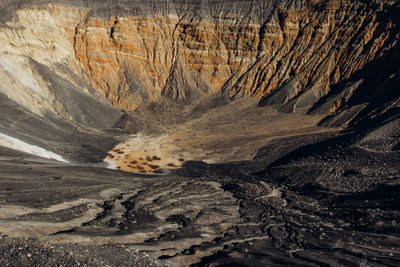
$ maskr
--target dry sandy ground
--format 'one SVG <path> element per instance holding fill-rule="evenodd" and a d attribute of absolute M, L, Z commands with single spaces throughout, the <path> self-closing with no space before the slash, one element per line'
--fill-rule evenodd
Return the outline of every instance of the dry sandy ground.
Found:
<path fill-rule="evenodd" d="M 207 163 L 218 163 L 251 160 L 255 155 L 258 148 L 278 138 L 321 132 L 328 130 L 315 125 L 321 120 L 321 116 L 308 116 L 297 114 L 284 114 L 278 113 L 271 107 L 260 108 L 256 106 L 256 100 L 250 99 L 243 99 L 235 102 L 209 111 L 199 117 L 178 125 L 170 125 L 166 127 L 164 133 L 160 135 L 148 135 L 140 133 L 123 143 L 119 144 L 110 152 L 105 160 L 111 168 L 130 172 L 153 173 L 165 169 L 173 169 L 181 167 L 183 163 L 189 160 L 194 161 L 203 161 Z"/>
<path fill-rule="evenodd" d="M 173 266 L 315 266 L 399 266 L 400 183 L 398 140 L 398 123 L 392 123 L 373 131 L 369 128 L 343 132 L 317 127 L 318 117 L 276 113 L 273 109 L 251 107 L 251 101 L 238 101 L 212 110 L 197 117 L 189 113 L 185 122 L 163 123 L 158 135 L 153 129 L 141 132 L 113 149 L 115 163 L 126 162 L 138 161 L 136 166 L 147 166 L 142 171 L 150 172 L 169 164 L 182 164 L 180 160 L 201 160 L 209 162 L 228 162 L 254 158 L 250 161 L 227 164 L 205 164 L 198 162 L 188 162 L 180 169 L 161 176 L 118 171 L 96 166 L 67 164 L 38 158 L 0 147 L 0 195 L 0 231 L 10 237 L 0 240 L 0 266 L 74 266 L 75 262 L 92 266 L 125 266 L 142 258 L 135 251 L 145 253 L 159 262 Z M 107 150 L 114 146 L 93 134 L 92 143 L 101 145 L 105 142 Z M 93 259 L 101 262 L 97 265 L 92 264 Z M 49 250 L 40 244 L 49 244 Z M 143 119 L 153 118 L 151 113 Z M 36 238 L 38 242 L 24 238 Z M 87 145 L 85 138 L 81 145 Z"/>

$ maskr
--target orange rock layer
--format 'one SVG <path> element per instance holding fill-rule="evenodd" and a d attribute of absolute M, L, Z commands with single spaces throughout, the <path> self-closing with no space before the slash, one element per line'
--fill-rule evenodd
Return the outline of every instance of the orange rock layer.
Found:
<path fill-rule="evenodd" d="M 264 22 L 234 22 L 230 19 L 218 21 L 213 18 L 200 19 L 188 17 L 181 19 L 171 17 L 123 17 L 115 16 L 107 19 L 89 16 L 89 10 L 74 9 L 66 6 L 53 6 L 54 10 L 69 35 L 70 41 L 74 48 L 76 58 L 87 73 L 91 84 L 99 91 L 115 106 L 130 110 L 135 109 L 138 105 L 159 99 L 162 95 L 181 100 L 189 100 L 199 96 L 223 90 L 235 95 L 251 96 L 261 98 L 285 86 L 290 86 L 286 96 L 277 100 L 277 105 L 296 100 L 292 110 L 310 106 L 331 90 L 331 86 L 345 80 L 381 54 L 383 48 L 395 45 L 397 41 L 391 38 L 392 21 L 380 13 L 391 7 L 380 4 L 343 1 L 325 1 L 323 5 L 318 1 L 308 1 L 308 6 L 295 10 L 277 10 L 275 15 Z"/>

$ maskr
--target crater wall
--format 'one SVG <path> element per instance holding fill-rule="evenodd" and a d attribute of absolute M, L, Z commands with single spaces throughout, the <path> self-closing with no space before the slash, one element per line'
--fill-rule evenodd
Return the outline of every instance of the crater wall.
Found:
<path fill-rule="evenodd" d="M 9 46 L 18 41 L 18 47 L 24 47 L 23 56 L 33 57 L 73 83 L 81 82 L 78 86 L 90 93 L 93 87 L 115 107 L 134 111 L 138 106 L 157 101 L 163 96 L 187 103 L 216 92 L 224 92 L 232 96 L 249 96 L 262 99 L 262 105 L 284 105 L 284 111 L 306 111 L 331 92 L 332 87 L 349 79 L 353 75 L 397 45 L 399 37 L 397 27 L 389 13 L 400 5 L 394 1 L 329 1 L 140 1 L 67 1 L 31 1 L 28 5 L 12 0 L 3 10 L 17 9 L 1 32 L 9 34 L 2 41 Z M 330 104 L 326 111 L 333 113 L 347 103 L 342 99 Z M 38 54 L 39 46 L 43 53 Z"/>

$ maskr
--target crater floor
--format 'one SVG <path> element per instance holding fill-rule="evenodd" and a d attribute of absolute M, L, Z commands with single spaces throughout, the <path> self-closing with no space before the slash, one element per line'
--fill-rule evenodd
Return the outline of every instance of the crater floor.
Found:
<path fill-rule="evenodd" d="M 182 123 L 178 123 L 171 125 L 164 125 L 162 132 L 157 134 L 149 133 L 145 134 L 139 133 L 111 150 L 105 160 L 111 168 L 132 172 L 153 173 L 163 169 L 175 169 L 180 167 L 187 161 L 200 161 L 212 164 L 250 160 L 256 155 L 258 148 L 276 139 L 307 134 L 329 131 L 333 130 L 316 125 L 322 119 L 322 115 L 308 116 L 302 114 L 280 113 L 271 107 L 258 108 L 256 99 L 241 99 L 228 104 L 214 108 L 191 119 L 187 119 Z"/>
<path fill-rule="evenodd" d="M 5 262 L 44 265 L 52 261 L 88 263 L 98 266 L 130 265 L 118 260 L 133 257 L 139 264 L 150 261 L 157 266 L 167 265 L 176 266 L 238 265 L 243 266 L 288 265 L 352 265 L 365 264 L 375 266 L 400 264 L 400 245 L 399 168 L 400 154 L 381 136 L 396 132 L 399 123 L 386 124 L 383 131 L 366 127 L 344 132 L 317 126 L 320 117 L 279 113 L 268 107 L 256 107 L 253 100 L 241 99 L 196 115 L 191 109 L 192 118 L 173 123 L 166 116 L 166 121 L 159 121 L 160 128 L 154 128 L 155 122 L 134 137 L 125 136 L 126 140 L 111 150 L 107 160 L 122 168 L 116 171 L 100 165 L 56 162 L 4 148 L 0 149 L 0 171 L 2 175 L 0 190 L 0 232 L 7 235 L 1 249 Z M 129 121 L 138 114 L 130 113 L 121 123 L 129 133 Z M 104 255 L 113 254 L 115 258 L 106 258 L 86 251 L 104 251 Z M 24 254 L 13 252 L 22 241 Z M 156 168 L 170 168 L 169 172 L 153 173 Z M 144 118 L 156 111 L 152 110 L 141 113 Z M 226 113 L 232 115 L 234 121 L 227 119 Z M 60 249 L 69 252 L 60 255 Z"/>

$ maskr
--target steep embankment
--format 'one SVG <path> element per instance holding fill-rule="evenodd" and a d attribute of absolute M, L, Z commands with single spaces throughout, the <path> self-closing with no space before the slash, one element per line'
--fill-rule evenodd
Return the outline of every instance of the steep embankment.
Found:
<path fill-rule="evenodd" d="M 398 40 L 392 34 L 394 23 L 387 13 L 395 3 L 370 3 L 339 1 L 327 1 L 315 4 L 303 1 L 274 3 L 252 2 L 242 6 L 238 11 L 228 12 L 228 3 L 206 5 L 195 1 L 185 8 L 174 5 L 175 11 L 156 10 L 150 15 L 115 16 L 103 18 L 86 14 L 72 25 L 65 25 L 74 47 L 76 57 L 93 79 L 94 84 L 113 104 L 129 109 L 146 100 L 157 100 L 163 94 L 175 99 L 188 100 L 223 90 L 233 95 L 264 97 L 263 104 L 289 104 L 285 109 L 294 110 L 310 107 L 331 91 L 331 86 L 346 80 L 376 58 L 383 56 L 383 51 L 396 45 Z M 331 105 L 329 111 L 333 111 L 341 104 L 337 102 Z M 66 12 L 60 9 L 61 18 Z"/>
<path fill-rule="evenodd" d="M 395 1 L 344 1 L 332 0 L 319 2 L 311 1 L 224 1 L 218 2 L 190 1 L 184 2 L 166 1 L 162 3 L 126 1 L 101 2 L 95 1 L 72 1 L 68 4 L 64 2 L 42 0 L 23 5 L 5 25 L 3 43 L 23 50 L 24 55 L 33 58 L 80 87 L 91 93 L 90 86 L 95 88 L 116 107 L 133 110 L 142 104 L 160 100 L 161 95 L 180 100 L 195 100 L 205 95 L 222 91 L 235 95 L 263 98 L 262 105 L 285 104 L 284 111 L 307 110 L 338 86 L 349 79 L 369 63 L 386 55 L 397 43 L 399 38 L 394 16 L 399 4 Z M 344 97 L 332 102 L 324 110 L 329 113 L 341 108 L 356 89 L 356 84 Z M 32 77 L 35 73 L 26 73 L 25 77 Z"/>

